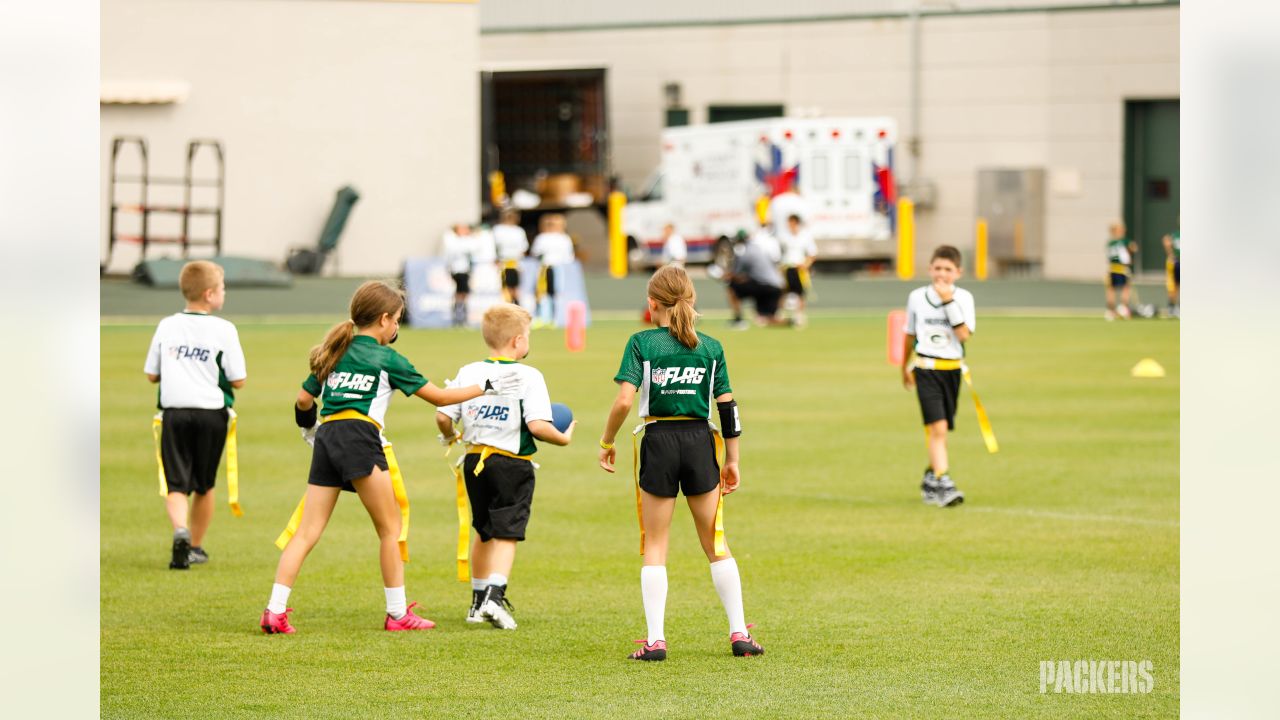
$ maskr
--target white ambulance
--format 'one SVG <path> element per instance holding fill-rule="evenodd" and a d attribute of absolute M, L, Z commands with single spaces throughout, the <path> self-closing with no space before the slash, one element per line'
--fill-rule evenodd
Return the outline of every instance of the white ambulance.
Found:
<path fill-rule="evenodd" d="M 820 260 L 879 260 L 894 257 L 895 196 L 892 155 L 897 136 L 895 121 L 886 117 L 858 118 L 776 118 L 671 128 L 663 130 L 661 165 L 640 196 L 629 201 L 624 212 L 624 228 L 638 264 L 654 266 L 660 262 L 664 224 L 671 222 L 687 243 L 689 263 L 724 261 L 732 254 L 731 240 L 740 233 L 751 234 L 759 226 L 755 208 L 761 197 L 776 198 L 769 222 L 776 235 L 787 234 L 786 215 L 800 214 L 814 236 Z"/>

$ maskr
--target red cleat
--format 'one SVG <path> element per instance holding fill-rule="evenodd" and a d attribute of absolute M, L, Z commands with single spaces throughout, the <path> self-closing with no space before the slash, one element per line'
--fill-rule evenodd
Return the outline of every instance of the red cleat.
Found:
<path fill-rule="evenodd" d="M 667 654 L 667 649 L 665 640 L 655 641 L 652 645 L 647 644 L 647 640 L 636 640 L 635 642 L 643 645 L 642 649 L 635 651 L 627 657 L 630 659 L 644 661 L 665 661 Z"/>
<path fill-rule="evenodd" d="M 421 630 L 427 630 L 435 627 L 435 623 L 431 620 L 420 617 L 413 612 L 413 608 L 418 604 L 415 602 L 409 605 L 404 616 L 399 619 L 395 619 L 387 614 L 384 625 L 384 629 L 388 631 Z"/>
<path fill-rule="evenodd" d="M 745 633 L 732 633 L 731 638 L 732 649 L 734 656 L 743 657 L 750 657 L 764 654 L 764 648 L 752 637 Z"/>
<path fill-rule="evenodd" d="M 288 613 L 292 612 L 292 608 L 288 608 L 282 613 L 277 614 L 264 609 L 260 622 L 261 629 L 267 634 L 291 634 L 297 631 L 289 622 L 288 617 Z"/>

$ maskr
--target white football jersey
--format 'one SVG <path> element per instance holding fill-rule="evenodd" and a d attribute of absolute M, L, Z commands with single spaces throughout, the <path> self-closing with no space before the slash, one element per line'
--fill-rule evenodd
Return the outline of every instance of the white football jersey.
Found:
<path fill-rule="evenodd" d="M 536 236 L 532 244 L 531 254 L 540 259 L 542 265 L 552 267 L 572 263 L 575 259 L 575 251 L 572 240 L 567 234 L 556 232 L 544 232 Z"/>
<path fill-rule="evenodd" d="M 472 241 L 472 236 L 460 236 L 448 229 L 444 234 L 442 244 L 442 254 L 449 273 L 454 274 L 470 273 L 472 264 L 471 253 L 473 248 Z"/>
<path fill-rule="evenodd" d="M 906 311 L 905 334 L 916 336 L 915 353 L 923 357 L 946 359 L 963 359 L 964 348 L 957 338 L 940 300 L 932 286 L 926 286 L 910 292 Z M 971 333 L 976 331 L 976 319 L 974 299 L 970 292 L 962 288 L 956 288 L 953 299 L 962 312 L 965 324 Z"/>
<path fill-rule="evenodd" d="M 464 443 L 487 445 L 518 455 L 528 455 L 536 452 L 536 445 L 527 425 L 534 420 L 552 421 L 551 403 L 544 377 L 538 369 L 512 361 L 492 358 L 463 366 L 450 384 L 463 387 L 475 384 L 483 385 L 486 380 L 511 370 L 518 372 L 525 383 L 522 398 L 484 395 L 458 404 L 440 407 L 437 411 L 450 417 L 456 425 L 461 425 Z"/>
<path fill-rule="evenodd" d="M 808 257 L 817 255 L 816 245 L 812 233 L 802 227 L 796 234 L 785 236 L 780 238 L 782 248 L 781 253 L 781 264 L 789 266 L 798 266 L 805 262 Z"/>
<path fill-rule="evenodd" d="M 160 376 L 159 408 L 176 408 L 220 409 L 234 405 L 234 396 L 230 382 L 246 378 L 246 363 L 235 326 L 225 319 L 203 313 L 183 312 L 162 319 L 152 339 L 144 368 L 147 374 Z"/>
<path fill-rule="evenodd" d="M 499 224 L 493 227 L 492 231 L 496 246 L 497 256 L 500 261 L 513 260 L 518 260 L 526 254 L 529 248 L 529 242 L 523 228 L 518 225 Z"/>

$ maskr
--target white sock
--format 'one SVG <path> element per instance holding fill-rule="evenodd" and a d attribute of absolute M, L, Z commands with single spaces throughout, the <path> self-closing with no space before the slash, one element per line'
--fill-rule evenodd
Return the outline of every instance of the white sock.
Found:
<path fill-rule="evenodd" d="M 483 592 L 489 584 L 488 579 L 475 578 L 471 578 L 472 590 Z"/>
<path fill-rule="evenodd" d="M 665 566 L 642 566 L 641 582 L 643 605 L 645 612 L 648 630 L 647 643 L 651 645 L 660 640 L 665 641 L 664 626 L 665 605 L 668 587 L 667 575 Z"/>
<path fill-rule="evenodd" d="M 278 614 L 285 612 L 287 608 L 287 604 L 291 591 L 291 587 L 275 583 L 272 589 L 270 600 L 267 606 L 268 610 L 273 613 Z"/>
<path fill-rule="evenodd" d="M 487 580 L 487 584 L 490 585 L 506 586 L 508 582 L 508 578 L 506 576 L 496 573 L 492 573 Z"/>
<path fill-rule="evenodd" d="M 727 614 L 731 633 L 747 633 L 747 628 L 745 623 L 739 571 L 734 557 L 710 563 L 710 570 L 713 582 Z"/>
<path fill-rule="evenodd" d="M 387 614 L 397 620 L 404 617 L 407 611 L 407 604 L 405 588 L 404 586 L 393 588 L 384 588 L 386 600 Z"/>

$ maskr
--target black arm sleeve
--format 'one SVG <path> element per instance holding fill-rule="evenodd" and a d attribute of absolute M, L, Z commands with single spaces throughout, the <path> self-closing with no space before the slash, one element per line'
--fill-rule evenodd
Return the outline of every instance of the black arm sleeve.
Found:
<path fill-rule="evenodd" d="M 716 402 L 720 420 L 720 429 L 723 438 L 733 438 L 741 435 L 741 427 L 736 399 L 725 402 Z"/>
<path fill-rule="evenodd" d="M 295 402 L 294 411 L 295 409 L 295 421 L 298 427 L 304 429 L 308 429 L 312 427 L 316 424 L 318 409 L 318 405 L 314 402 L 310 409 L 305 411 L 299 408 Z"/>

